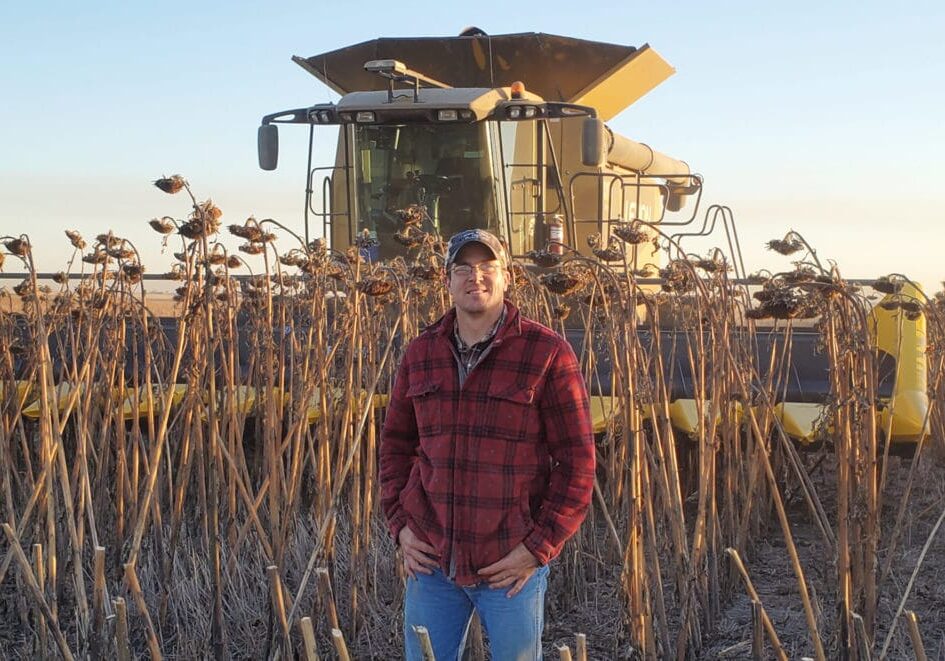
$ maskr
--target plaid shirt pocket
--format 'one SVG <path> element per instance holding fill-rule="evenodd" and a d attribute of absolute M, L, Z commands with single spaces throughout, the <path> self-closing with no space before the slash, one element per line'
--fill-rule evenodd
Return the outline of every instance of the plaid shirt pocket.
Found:
<path fill-rule="evenodd" d="M 537 419 L 534 405 L 535 389 L 521 384 L 511 384 L 494 383 L 489 386 L 487 409 L 485 418 L 489 423 L 491 435 L 497 438 L 513 441 L 522 441 L 537 440 Z"/>
<path fill-rule="evenodd" d="M 443 402 L 437 395 L 441 387 L 440 382 L 422 382 L 410 386 L 406 395 L 413 404 L 418 433 L 421 439 L 439 434 L 442 426 L 442 416 Z"/>

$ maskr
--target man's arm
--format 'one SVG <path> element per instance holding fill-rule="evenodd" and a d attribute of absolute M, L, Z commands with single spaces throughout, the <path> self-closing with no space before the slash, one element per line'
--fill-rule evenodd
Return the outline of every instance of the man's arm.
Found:
<path fill-rule="evenodd" d="M 409 382 L 406 357 L 399 366 L 390 397 L 382 430 L 379 457 L 379 478 L 381 490 L 381 506 L 387 520 L 390 532 L 394 540 L 398 540 L 400 531 L 406 523 L 407 518 L 400 501 L 400 495 L 406 485 L 417 456 L 418 438 L 417 426 L 412 402 L 406 396 Z"/>
<path fill-rule="evenodd" d="M 577 358 L 570 346 L 562 340 L 562 346 L 552 364 L 539 405 L 545 438 L 552 460 L 552 467 L 546 492 L 532 532 L 523 540 L 523 544 L 541 564 L 546 564 L 559 554 L 566 540 L 576 533 L 585 516 L 592 498 L 595 475 L 595 450 L 588 394 Z"/>

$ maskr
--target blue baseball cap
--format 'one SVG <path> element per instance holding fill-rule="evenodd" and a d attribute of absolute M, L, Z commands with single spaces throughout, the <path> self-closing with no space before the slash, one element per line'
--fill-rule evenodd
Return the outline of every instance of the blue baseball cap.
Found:
<path fill-rule="evenodd" d="M 494 234 L 482 229 L 468 229 L 453 235 L 449 240 L 445 264 L 447 270 L 452 265 L 462 248 L 468 244 L 474 242 L 479 243 L 489 249 L 495 259 L 501 262 L 504 268 L 509 268 L 510 261 L 506 249 L 498 238 Z"/>

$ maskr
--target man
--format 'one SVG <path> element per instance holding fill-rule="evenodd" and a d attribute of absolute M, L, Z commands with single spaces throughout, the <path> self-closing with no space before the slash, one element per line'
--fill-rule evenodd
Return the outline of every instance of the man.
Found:
<path fill-rule="evenodd" d="M 548 562 L 559 554 L 565 541 L 577 531 L 591 500 L 595 457 L 587 392 L 574 352 L 566 341 L 551 330 L 522 316 L 504 297 L 511 278 L 508 254 L 494 234 L 473 228 L 451 237 L 448 247 L 445 272 L 454 307 L 409 344 L 396 377 L 383 429 L 380 456 L 381 502 L 393 536 L 401 548 L 407 575 L 404 633 L 407 659 L 422 658 L 413 626 L 427 627 L 438 661 L 455 660 L 461 657 L 474 608 L 485 626 L 494 660 L 541 659 L 541 635 Z"/>

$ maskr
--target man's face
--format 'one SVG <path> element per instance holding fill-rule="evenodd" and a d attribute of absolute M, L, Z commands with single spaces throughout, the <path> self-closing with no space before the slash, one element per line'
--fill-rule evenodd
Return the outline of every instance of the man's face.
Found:
<path fill-rule="evenodd" d="M 487 314 L 500 310 L 503 305 L 504 295 L 508 287 L 508 271 L 502 266 L 502 262 L 495 259 L 491 251 L 480 243 L 473 242 L 466 245 L 460 250 L 447 275 L 449 288 L 455 307 L 459 310 L 474 316 Z M 455 270 L 458 266 L 461 273 L 466 267 L 472 267 L 472 272 L 465 276 Z M 482 269 L 490 270 L 490 266 L 493 273 L 484 273 Z"/>

